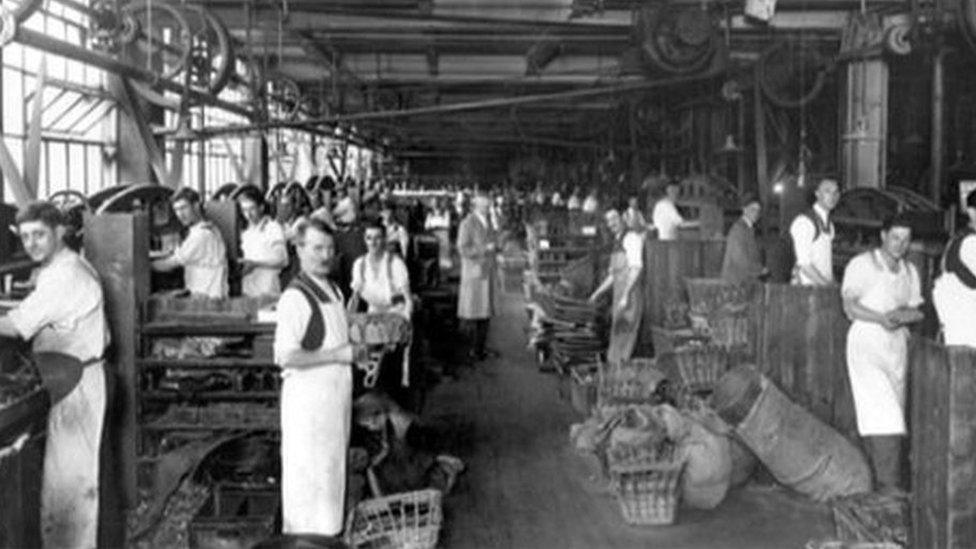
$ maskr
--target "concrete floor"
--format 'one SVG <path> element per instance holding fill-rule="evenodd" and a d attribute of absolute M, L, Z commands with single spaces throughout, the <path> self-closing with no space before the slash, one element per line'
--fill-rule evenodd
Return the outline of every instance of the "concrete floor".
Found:
<path fill-rule="evenodd" d="M 460 380 L 444 382 L 431 392 L 426 409 L 431 420 L 449 422 L 460 428 L 462 439 L 457 441 L 458 452 L 469 466 L 454 493 L 445 500 L 446 523 L 442 535 L 442 546 L 452 549 L 521 548 L 668 548 L 777 549 L 802 548 L 809 539 L 830 537 L 834 528 L 829 508 L 774 486 L 752 484 L 732 492 L 718 508 L 710 511 L 680 510 L 676 525 L 660 527 L 630 527 L 623 522 L 617 504 L 589 463 L 570 448 L 568 434 L 570 424 L 581 419 L 559 395 L 559 381 L 556 375 L 539 373 L 531 353 L 525 348 L 525 314 L 519 294 L 505 294 L 499 315 L 492 321 L 491 346 L 502 353 L 502 358 L 460 370 Z"/>

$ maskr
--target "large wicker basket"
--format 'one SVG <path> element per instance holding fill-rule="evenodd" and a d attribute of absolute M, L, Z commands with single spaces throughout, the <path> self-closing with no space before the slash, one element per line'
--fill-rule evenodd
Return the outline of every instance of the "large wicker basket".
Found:
<path fill-rule="evenodd" d="M 656 359 L 636 358 L 618 364 L 610 363 L 601 363 L 599 368 L 598 389 L 598 405 L 610 405 L 643 404 L 650 403 L 658 385 L 666 377 L 656 367 Z"/>
<path fill-rule="evenodd" d="M 676 522 L 680 491 L 680 480 L 684 465 L 684 462 L 667 461 L 665 462 L 633 463 L 609 463 L 609 470 L 612 487 L 619 504 L 625 522 L 631 525 L 667 525 Z"/>
<path fill-rule="evenodd" d="M 441 503 L 442 493 L 435 489 L 426 489 L 366 500 L 359 503 L 349 517 L 347 527 L 347 542 L 351 548 L 386 549 L 433 549 L 437 544 L 443 519 Z"/>
<path fill-rule="evenodd" d="M 712 390 L 720 377 L 726 372 L 729 362 L 729 355 L 724 349 L 713 345 L 708 346 L 686 347 L 658 355 L 658 367 L 672 379 L 679 381 L 681 385 L 694 392 Z"/>

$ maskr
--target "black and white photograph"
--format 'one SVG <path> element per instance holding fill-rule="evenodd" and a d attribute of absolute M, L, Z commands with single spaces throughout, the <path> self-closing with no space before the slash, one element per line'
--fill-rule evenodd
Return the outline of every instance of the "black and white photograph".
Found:
<path fill-rule="evenodd" d="M 976 549 L 976 0 L 1 0 L 0 5 L 0 549 Z"/>

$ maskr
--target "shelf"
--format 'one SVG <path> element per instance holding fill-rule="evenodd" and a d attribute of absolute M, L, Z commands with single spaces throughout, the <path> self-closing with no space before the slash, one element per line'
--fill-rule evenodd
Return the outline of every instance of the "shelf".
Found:
<path fill-rule="evenodd" d="M 207 324 L 183 324 L 167 322 L 153 322 L 144 324 L 141 329 L 141 335 L 148 336 L 189 336 L 193 335 L 228 336 L 274 334 L 275 324 L 271 323 Z"/>
<path fill-rule="evenodd" d="M 280 391 L 225 391 L 190 393 L 185 393 L 155 390 L 156 391 L 142 391 L 141 397 L 148 400 L 167 401 L 183 401 L 206 400 L 216 401 L 239 400 L 262 400 L 277 399 L 280 395 Z"/>
<path fill-rule="evenodd" d="M 211 369 L 255 368 L 264 369 L 275 368 L 279 367 L 270 360 L 262 359 L 251 359 L 225 358 L 202 358 L 180 359 L 148 358 L 135 359 L 137 366 L 148 368 L 188 368 Z"/>

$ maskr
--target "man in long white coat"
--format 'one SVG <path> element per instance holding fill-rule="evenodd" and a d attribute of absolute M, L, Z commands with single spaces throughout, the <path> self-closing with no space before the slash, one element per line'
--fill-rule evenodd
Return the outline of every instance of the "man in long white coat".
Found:
<path fill-rule="evenodd" d="M 906 433 L 905 416 L 905 385 L 908 356 L 908 324 L 922 319 L 919 309 L 922 299 L 918 273 L 913 265 L 904 259 L 911 239 L 911 229 L 906 218 L 896 216 L 885 221 L 881 231 L 881 246 L 854 257 L 847 265 L 842 283 L 842 294 L 845 312 L 852 322 L 848 332 L 846 353 L 848 370 L 855 406 L 859 434 L 865 439 L 875 474 L 876 486 L 883 490 L 900 488 L 902 440 Z"/>
<path fill-rule="evenodd" d="M 458 303 L 458 316 L 466 326 L 471 338 L 471 348 L 468 354 L 469 359 L 479 361 L 487 358 L 486 343 L 490 320 L 494 312 L 495 276 L 495 254 L 497 247 L 495 240 L 495 232 L 489 221 L 490 200 L 486 195 L 478 194 L 473 201 L 473 211 L 462 220 L 458 230 L 457 247 L 461 260 L 461 270 Z"/>

